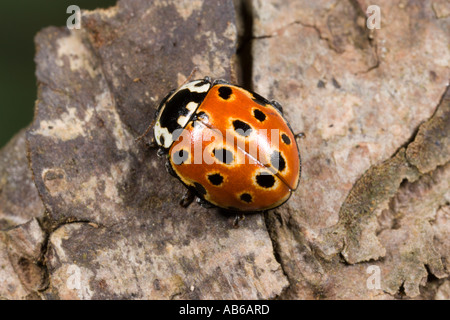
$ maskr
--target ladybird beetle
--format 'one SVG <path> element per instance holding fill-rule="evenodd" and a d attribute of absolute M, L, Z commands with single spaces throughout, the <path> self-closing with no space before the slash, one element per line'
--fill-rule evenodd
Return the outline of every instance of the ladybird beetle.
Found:
<path fill-rule="evenodd" d="M 300 155 L 295 135 L 284 118 L 281 105 L 275 101 L 269 101 L 257 94 L 222 80 L 211 81 L 208 76 L 203 79 L 187 82 L 176 90 L 172 90 L 161 102 L 155 116 L 153 129 L 155 146 L 159 147 L 158 154 L 167 156 L 166 167 L 170 173 L 181 181 L 188 189 L 188 193 L 183 199 L 189 204 L 196 196 L 201 205 L 210 205 L 236 212 L 258 212 L 277 207 L 286 202 L 299 183 L 301 168 Z"/>

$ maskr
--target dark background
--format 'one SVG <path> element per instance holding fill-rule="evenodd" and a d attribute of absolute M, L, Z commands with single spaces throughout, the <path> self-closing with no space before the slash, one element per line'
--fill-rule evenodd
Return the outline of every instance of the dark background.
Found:
<path fill-rule="evenodd" d="M 72 4 L 77 5 L 82 9 L 94 9 L 98 7 L 106 8 L 115 5 L 116 0 L 74 0 L 70 1 L 64 0 L 1 0 L 0 5 L 0 113 L 0 149 L 21 129 L 31 123 L 33 116 L 34 104 L 36 97 L 36 85 L 34 55 L 35 51 L 34 44 L 34 36 L 38 31 L 47 26 L 65 26 L 67 18 L 71 15 L 66 13 L 67 7 Z"/>

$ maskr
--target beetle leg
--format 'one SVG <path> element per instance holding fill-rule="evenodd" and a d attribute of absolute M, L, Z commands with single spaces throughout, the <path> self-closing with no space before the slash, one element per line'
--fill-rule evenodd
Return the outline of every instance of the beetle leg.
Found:
<path fill-rule="evenodd" d="M 160 157 L 162 157 L 167 154 L 167 151 L 162 148 L 159 148 L 157 152 L 157 156 Z"/>
<path fill-rule="evenodd" d="M 198 204 L 204 208 L 205 208 L 209 209 L 215 207 L 208 202 L 201 198 L 197 198 L 197 200 L 196 200 Z"/>
<path fill-rule="evenodd" d="M 275 108 L 279 110 L 282 115 L 283 113 L 283 108 L 279 102 L 275 100 L 272 100 L 271 103 Z"/>
<path fill-rule="evenodd" d="M 186 192 L 181 199 L 179 203 L 183 208 L 185 208 L 189 206 L 194 200 L 196 196 L 195 197 L 195 192 L 193 192 L 189 187 Z"/>
<path fill-rule="evenodd" d="M 239 226 L 239 222 L 245 219 L 245 217 L 243 213 L 237 213 L 234 220 L 233 225 L 234 228 L 238 228 Z"/>
<path fill-rule="evenodd" d="M 306 137 L 305 133 L 301 132 L 294 134 L 294 136 L 297 140 L 299 138 L 301 139 L 306 138 Z"/>
<path fill-rule="evenodd" d="M 168 173 L 174 177 L 178 177 L 177 176 L 174 171 L 168 160 L 165 162 L 165 166 Z"/>
<path fill-rule="evenodd" d="M 220 84 L 224 84 L 228 85 L 231 84 L 227 81 L 222 79 L 215 79 L 213 83 L 213 85 Z"/>
<path fill-rule="evenodd" d="M 152 138 L 152 139 L 148 144 L 147 142 L 147 147 L 151 148 L 152 149 L 157 148 L 158 146 L 154 138 Z"/>

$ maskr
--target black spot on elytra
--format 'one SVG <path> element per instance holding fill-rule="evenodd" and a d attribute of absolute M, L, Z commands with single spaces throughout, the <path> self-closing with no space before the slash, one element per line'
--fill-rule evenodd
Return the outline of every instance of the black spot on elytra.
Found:
<path fill-rule="evenodd" d="M 252 202 L 252 197 L 251 195 L 247 193 L 244 193 L 240 195 L 240 199 L 245 202 L 248 203 Z"/>
<path fill-rule="evenodd" d="M 224 86 L 222 86 L 218 89 L 219 95 L 222 99 L 227 100 L 229 99 L 232 93 L 232 89 L 230 87 Z"/>
<path fill-rule="evenodd" d="M 264 173 L 261 173 L 256 176 L 256 181 L 258 185 L 264 188 L 269 188 L 273 187 L 275 183 L 275 179 L 273 175 Z"/>
<path fill-rule="evenodd" d="M 234 120 L 233 123 L 234 130 L 240 135 L 246 137 L 248 137 L 251 133 L 252 131 L 251 126 L 244 122 L 240 120 Z"/>
<path fill-rule="evenodd" d="M 220 161 L 226 164 L 230 164 L 233 160 L 233 153 L 230 151 L 222 148 L 220 149 L 214 149 L 213 151 L 214 157 L 218 159 Z"/>
<path fill-rule="evenodd" d="M 188 151 L 182 149 L 180 150 L 175 152 L 173 156 L 173 161 L 176 165 L 180 165 L 182 164 L 188 159 L 189 153 Z"/>
<path fill-rule="evenodd" d="M 261 122 L 262 122 L 266 119 L 266 115 L 260 110 L 258 109 L 254 109 L 253 113 L 255 118 Z"/>
<path fill-rule="evenodd" d="M 206 190 L 203 185 L 197 182 L 194 183 L 195 188 L 199 194 L 199 195 L 203 196 L 207 194 Z"/>
<path fill-rule="evenodd" d="M 213 185 L 217 186 L 221 185 L 224 179 L 222 175 L 218 173 L 214 173 L 216 174 L 212 174 L 208 175 L 208 179 Z"/>
<path fill-rule="evenodd" d="M 286 165 L 285 159 L 283 157 L 280 152 L 276 151 L 274 151 L 271 156 L 270 160 L 273 167 L 279 171 L 283 171 L 285 169 Z"/>
<path fill-rule="evenodd" d="M 283 133 L 281 137 L 282 137 L 282 141 L 287 145 L 290 145 L 291 143 L 291 141 L 289 137 L 284 133 Z"/>

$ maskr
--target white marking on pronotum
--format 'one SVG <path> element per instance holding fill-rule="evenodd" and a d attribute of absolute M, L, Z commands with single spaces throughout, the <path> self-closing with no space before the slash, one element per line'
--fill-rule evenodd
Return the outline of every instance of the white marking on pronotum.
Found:
<path fill-rule="evenodd" d="M 177 122 L 183 129 L 188 122 L 192 115 L 196 110 L 198 106 L 198 103 L 193 102 L 189 102 L 186 106 L 186 110 L 187 108 L 189 111 L 189 112 L 186 116 L 182 115 L 178 117 Z"/>
<path fill-rule="evenodd" d="M 193 112 L 197 109 L 198 103 L 192 102 L 191 102 L 187 104 L 186 107 L 189 111 Z"/>
<path fill-rule="evenodd" d="M 179 125 L 183 127 L 187 122 L 190 119 L 187 117 L 182 115 L 178 117 L 177 122 Z"/>
<path fill-rule="evenodd" d="M 164 139 L 164 144 L 161 145 L 165 148 L 169 148 L 173 141 L 173 135 L 169 132 L 167 128 L 161 127 L 160 120 L 161 114 L 164 113 L 165 107 L 168 102 L 180 91 L 186 89 L 192 92 L 203 93 L 207 92 L 211 86 L 209 82 L 197 87 L 195 85 L 204 81 L 205 80 L 196 80 L 188 83 L 182 86 L 168 98 L 166 102 L 160 111 L 154 128 L 154 135 L 158 143 L 160 143 L 160 138 L 163 137 Z M 185 127 L 192 115 L 198 108 L 199 104 L 192 101 L 185 106 L 190 112 L 185 116 L 178 116 L 177 123 L 183 128 Z"/>
<path fill-rule="evenodd" d="M 167 128 L 162 128 L 158 119 L 154 127 L 155 138 L 156 137 L 158 143 L 162 142 L 161 141 L 161 135 L 164 139 L 164 144 L 161 145 L 165 148 L 169 148 L 172 143 L 172 133 L 171 135 Z"/>
<path fill-rule="evenodd" d="M 186 84 L 182 86 L 179 90 L 187 89 L 191 91 L 191 92 L 204 93 L 208 91 L 210 87 L 210 83 L 209 82 L 205 82 L 202 86 L 196 86 L 196 84 L 200 83 L 205 80 L 196 80 L 198 81 L 193 81 Z"/>

